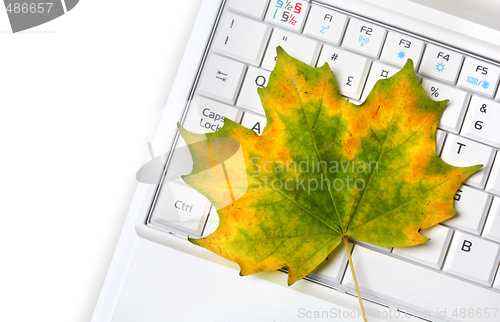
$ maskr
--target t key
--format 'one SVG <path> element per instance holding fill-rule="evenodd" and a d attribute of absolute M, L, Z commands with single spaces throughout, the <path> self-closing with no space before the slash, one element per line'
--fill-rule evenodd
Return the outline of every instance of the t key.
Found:
<path fill-rule="evenodd" d="M 468 178 L 465 182 L 478 188 L 483 189 L 489 174 L 494 155 L 494 150 L 487 146 L 449 133 L 444 145 L 441 156 L 444 161 L 452 165 L 461 167 L 470 166 L 481 164 L 484 166 L 481 169 Z"/>

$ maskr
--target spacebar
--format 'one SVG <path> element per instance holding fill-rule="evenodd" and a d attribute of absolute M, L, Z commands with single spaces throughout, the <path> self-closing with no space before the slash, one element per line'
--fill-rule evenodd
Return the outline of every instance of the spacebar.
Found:
<path fill-rule="evenodd" d="M 500 321 L 500 293 L 478 286 L 463 281 L 430 269 L 406 262 L 356 245 L 352 255 L 359 287 L 362 294 L 390 301 L 389 305 L 400 309 L 405 312 L 411 312 L 420 317 L 438 321 Z M 342 284 L 354 289 L 351 272 L 347 268 Z"/>

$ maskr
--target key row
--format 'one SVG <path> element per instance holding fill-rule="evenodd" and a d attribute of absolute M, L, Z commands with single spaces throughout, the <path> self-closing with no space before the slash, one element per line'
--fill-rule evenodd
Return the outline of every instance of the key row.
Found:
<path fill-rule="evenodd" d="M 274 0 L 269 3 L 265 21 L 293 32 L 277 28 L 272 28 L 264 23 L 229 12 L 223 18 L 215 46 L 216 51 L 247 63 L 269 70 L 273 70 L 276 46 L 281 45 L 291 54 L 300 60 L 313 65 L 316 61 L 321 45 L 312 38 L 362 54 L 357 60 L 372 58 L 397 66 L 402 66 L 408 58 L 412 59 L 416 68 L 420 74 L 447 83 L 490 97 L 500 98 L 500 94 L 497 90 L 500 73 L 499 66 L 469 56 L 465 57 L 459 52 L 440 46 L 428 43 L 416 38 L 393 31 L 387 31 L 384 27 L 355 18 L 350 18 L 343 14 L 318 5 L 311 5 L 306 1 L 288 1 Z M 231 1 L 228 8 L 247 15 L 239 1 Z M 326 57 L 322 57 L 322 62 L 327 61 Z M 259 6 L 266 5 L 264 1 Z"/>
<path fill-rule="evenodd" d="M 499 148 L 500 144 L 500 103 L 475 95 L 471 95 L 462 90 L 430 79 L 424 78 L 421 83 L 424 89 L 432 99 L 439 100 L 449 99 L 450 100 L 440 120 L 438 127 L 449 132 L 462 135 L 468 138 Z M 212 54 L 207 61 L 199 90 L 201 94 L 212 97 L 229 104 L 235 104 L 243 108 L 263 115 L 264 113 L 256 88 L 267 86 L 270 71 L 250 65 L 247 69 L 245 64 L 217 54 Z M 355 54 L 337 49 L 332 50 L 328 47 L 324 46 L 317 65 L 321 65 L 325 61 L 329 60 L 332 72 L 338 81 L 340 92 L 354 103 L 359 104 L 357 100 L 361 94 L 361 100 L 365 99 L 377 81 L 392 76 L 397 72 L 398 68 L 376 62 L 370 63 L 367 59 L 360 56 L 363 60 L 356 60 Z"/>
<path fill-rule="evenodd" d="M 435 269 L 443 268 L 443 271 L 491 287 L 498 266 L 500 255 L 500 246 L 496 243 L 459 231 L 454 232 L 445 226 L 438 225 L 422 232 L 423 235 L 432 239 L 431 243 L 405 248 L 393 248 L 393 254 Z M 176 227 L 194 234 L 206 236 L 214 231 L 218 225 L 218 217 L 213 206 L 209 213 L 210 203 L 197 192 L 179 183 L 168 182 L 162 191 L 163 196 L 151 220 L 156 223 Z M 317 268 L 310 274 L 340 284 L 344 271 L 347 258 L 338 259 L 345 255 L 345 251 L 335 251 Z M 498 228 L 500 221 L 500 199 L 496 198 L 492 206 L 496 214 L 489 228 L 496 226 L 496 240 L 499 241 Z M 494 287 L 500 288 L 498 277 Z"/>
<path fill-rule="evenodd" d="M 430 238 L 433 242 L 406 248 L 394 248 L 393 252 L 396 256 L 420 263 L 438 270 L 442 267 L 444 272 L 458 276 L 486 286 L 492 286 L 499 263 L 500 257 L 500 245 L 460 231 L 454 232 L 450 229 L 439 224 L 423 232 L 426 237 Z M 335 283 L 341 283 L 347 263 L 347 255 L 345 251 L 336 249 L 310 275 Z M 500 288 L 500 281 L 497 277 L 494 287 Z M 346 276 L 343 283 L 348 284 L 351 276 Z"/>
<path fill-rule="evenodd" d="M 442 267 L 443 271 L 487 286 L 491 286 L 499 263 L 500 255 L 500 247 L 497 243 L 459 231 L 454 232 L 449 228 L 442 225 L 438 225 L 421 232 L 425 236 L 432 239 L 431 243 L 405 248 L 394 248 L 392 252 L 396 256 L 408 259 L 438 270 Z M 167 182 L 161 191 L 162 195 L 152 218 L 153 222 L 175 227 L 194 234 L 206 236 L 214 231 L 218 225 L 218 217 L 214 208 L 203 196 L 196 191 L 182 184 L 175 182 Z M 343 275 L 347 258 L 337 258 L 345 256 L 345 251 L 335 251 L 319 266 L 310 274 L 339 284 Z M 491 209 L 491 214 L 482 236 L 500 241 L 500 198 L 495 197 Z M 494 287 L 500 287 L 498 277 Z M 390 252 L 389 248 L 384 252 Z"/>
<path fill-rule="evenodd" d="M 267 74 L 273 69 L 276 58 L 275 47 L 280 46 L 299 59 L 311 65 L 319 66 L 328 63 L 343 95 L 356 100 L 364 100 L 378 79 L 390 77 L 400 69 L 377 62 L 372 63 L 370 59 L 339 47 L 327 45 L 322 46 L 316 41 L 282 29 L 274 29 L 271 36 L 271 27 L 260 22 L 228 12 L 222 22 L 222 30 L 214 43 L 215 51 L 248 64 L 261 67 L 268 72 L 260 71 Z M 465 136 L 500 148 L 500 104 L 478 96 L 470 103 L 476 106 L 464 120 L 466 109 L 472 95 L 458 88 L 440 83 L 447 80 L 438 77 L 443 71 L 427 71 L 421 67 L 427 64 L 424 53 L 424 59 L 419 71 L 423 75 L 441 80 L 441 82 L 428 79 L 424 79 L 422 84 L 430 96 L 435 100 L 451 99 L 440 123 L 440 128 L 458 134 L 463 126 L 462 132 Z M 217 94 L 223 92 L 219 99 L 231 104 L 235 103 L 237 77 L 227 78 L 228 72 L 214 66 L 215 82 L 203 90 Z M 455 57 L 433 45 L 427 45 L 426 53 L 438 59 L 455 61 Z M 386 46 L 395 39 L 399 39 L 398 46 L 414 46 L 416 41 L 392 36 L 390 32 L 386 40 Z M 244 69 L 244 64 L 234 61 L 225 68 L 236 70 L 240 76 Z M 494 67 L 485 67 L 485 63 L 476 66 L 477 72 L 490 74 Z M 464 66 L 472 66 L 469 62 L 473 58 L 467 57 Z M 473 91 L 467 83 L 462 83 L 464 88 Z M 437 63 L 438 68 L 447 64 Z M 404 63 L 406 59 L 401 59 L 400 66 Z M 420 53 L 415 61 L 419 62 Z M 261 77 L 259 85 L 265 79 Z M 446 67 L 446 74 L 451 68 Z M 394 60 L 389 62 L 395 64 Z"/>

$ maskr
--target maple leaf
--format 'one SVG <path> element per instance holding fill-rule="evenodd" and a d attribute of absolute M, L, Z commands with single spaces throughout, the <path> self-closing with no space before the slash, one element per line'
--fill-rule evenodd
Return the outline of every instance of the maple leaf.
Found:
<path fill-rule="evenodd" d="M 389 79 L 378 81 L 364 103 L 358 106 L 348 102 L 341 95 L 328 64 L 313 68 L 291 57 L 278 47 L 277 61 L 266 88 L 258 88 L 268 123 L 261 135 L 227 119 L 219 131 L 203 135 L 191 133 L 183 128 L 179 129 L 191 152 L 194 164 L 192 174 L 183 177 L 184 181 L 207 197 L 217 207 L 220 223 L 215 232 L 205 238 L 189 240 L 239 264 L 242 275 L 287 267 L 289 285 L 302 278 L 318 266 L 342 241 L 351 238 L 387 247 L 411 246 L 429 241 L 418 232 L 454 216 L 453 197 L 463 181 L 482 166 L 457 167 L 446 164 L 435 152 L 435 138 L 436 128 L 447 101 L 436 102 L 430 99 L 419 84 L 410 59 L 401 71 Z"/>

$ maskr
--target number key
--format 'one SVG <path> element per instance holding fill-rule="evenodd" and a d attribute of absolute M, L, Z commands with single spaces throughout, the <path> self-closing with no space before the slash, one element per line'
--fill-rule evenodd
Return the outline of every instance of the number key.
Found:
<path fill-rule="evenodd" d="M 368 72 L 370 65 L 370 61 L 365 57 L 340 49 L 337 47 L 324 45 L 320 56 L 317 63 L 317 66 L 322 66 L 325 62 L 329 64 L 331 70 L 338 85 L 341 94 L 355 100 L 359 100 Z"/>
<path fill-rule="evenodd" d="M 500 147 L 500 103 L 488 100 L 474 95 L 471 100 L 461 133 L 463 135 L 480 141 L 493 146 Z"/>
<path fill-rule="evenodd" d="M 275 65 L 277 58 L 276 46 L 280 46 L 289 54 L 301 61 L 309 65 L 313 66 L 318 56 L 321 47 L 318 42 L 295 33 L 275 28 L 272 35 L 262 62 L 261 67 L 270 71 L 272 71 Z"/>
<path fill-rule="evenodd" d="M 401 69 L 376 62 L 372 63 L 372 64 L 368 78 L 366 82 L 361 100 L 364 101 L 371 91 L 375 85 L 378 80 L 382 79 L 386 79 L 392 76 L 398 72 Z"/>
<path fill-rule="evenodd" d="M 263 54 L 271 32 L 272 28 L 262 23 L 231 13 L 226 13 L 220 24 L 214 44 L 215 51 L 222 54 L 253 65 L 259 65 L 262 59 Z"/>
<path fill-rule="evenodd" d="M 307 1 L 301 0 L 272 0 L 270 3 L 265 20 L 281 27 L 290 29 L 296 31 L 300 31 L 305 20 L 309 5 Z"/>
<path fill-rule="evenodd" d="M 429 79 L 424 79 L 422 82 L 422 86 L 431 99 L 438 101 L 446 99 L 450 99 L 443 113 L 438 126 L 442 129 L 458 134 L 460 130 L 470 97 L 471 96 L 464 91 L 460 90 L 453 86 L 448 86 Z"/>

